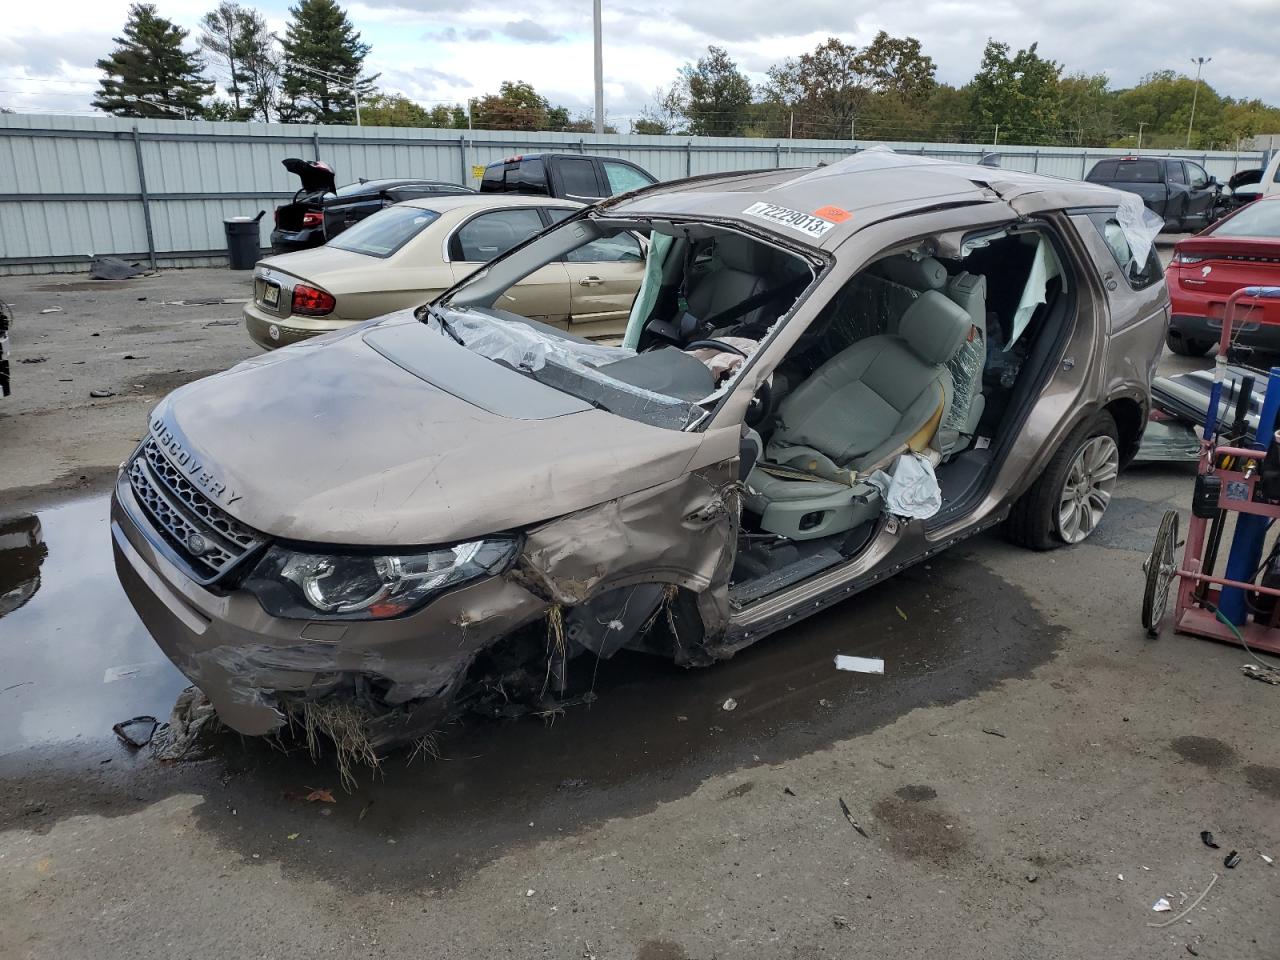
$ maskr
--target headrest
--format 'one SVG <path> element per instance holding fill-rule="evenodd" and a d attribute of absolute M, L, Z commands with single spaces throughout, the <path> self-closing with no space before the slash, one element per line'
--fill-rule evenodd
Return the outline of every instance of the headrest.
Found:
<path fill-rule="evenodd" d="M 938 365 L 951 361 L 969 335 L 972 323 L 968 312 L 941 293 L 931 290 L 921 294 L 904 313 L 899 323 L 899 334 L 913 351 L 927 363 Z"/>
<path fill-rule="evenodd" d="M 736 234 L 724 234 L 716 237 L 715 246 L 716 257 L 724 267 L 744 272 L 753 273 L 759 271 L 762 255 L 769 254 L 768 250 L 749 238 Z"/>
<path fill-rule="evenodd" d="M 927 257 L 917 260 L 905 255 L 900 255 L 884 259 L 877 264 L 879 273 L 885 278 L 918 291 L 935 290 L 943 288 L 947 281 L 947 270 L 936 258 Z"/>

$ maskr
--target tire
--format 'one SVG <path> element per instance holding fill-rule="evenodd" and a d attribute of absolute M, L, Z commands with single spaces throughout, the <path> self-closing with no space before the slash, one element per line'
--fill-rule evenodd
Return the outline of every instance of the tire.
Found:
<path fill-rule="evenodd" d="M 1171 332 L 1166 335 L 1166 344 L 1172 352 L 1181 356 L 1197 357 L 1205 355 L 1214 345 L 1212 341 L 1206 341 L 1186 339 Z"/>
<path fill-rule="evenodd" d="M 1151 553 L 1144 564 L 1145 586 L 1141 614 L 1141 622 L 1150 638 L 1157 638 L 1167 606 L 1170 589 L 1177 578 L 1176 574 L 1177 568 L 1176 550 L 1178 539 L 1178 512 L 1170 509 L 1163 516 L 1156 535 Z"/>
<path fill-rule="evenodd" d="M 1007 538 L 1017 544 L 1033 550 L 1044 551 L 1086 539 L 1100 522 L 1109 502 L 1119 470 L 1119 444 L 1117 427 L 1110 414 L 1103 412 L 1078 426 L 1055 453 L 1038 479 L 1014 504 L 1004 526 Z M 1083 472 L 1073 473 L 1079 459 L 1089 447 L 1088 462 L 1080 465 Z M 1068 497 L 1068 480 L 1080 496 Z M 1080 522 L 1072 525 L 1072 516 Z"/>

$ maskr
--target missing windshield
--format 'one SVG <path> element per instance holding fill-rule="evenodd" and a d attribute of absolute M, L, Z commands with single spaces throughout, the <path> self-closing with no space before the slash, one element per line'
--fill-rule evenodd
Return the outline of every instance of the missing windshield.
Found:
<path fill-rule="evenodd" d="M 681 430 L 697 422 L 721 396 L 816 276 L 807 259 L 746 233 L 704 222 L 613 220 L 589 216 L 572 218 L 489 264 L 432 307 L 430 313 L 442 332 L 488 358 L 622 416 Z M 559 270 L 567 274 L 570 296 L 560 310 L 547 294 L 546 273 Z"/>

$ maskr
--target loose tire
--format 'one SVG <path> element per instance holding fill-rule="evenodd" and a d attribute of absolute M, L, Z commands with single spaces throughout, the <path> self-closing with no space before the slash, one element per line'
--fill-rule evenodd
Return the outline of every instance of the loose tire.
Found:
<path fill-rule="evenodd" d="M 1111 416 L 1104 412 L 1077 427 L 1066 439 L 1035 482 L 1015 503 L 1005 524 L 1005 533 L 1011 541 L 1027 548 L 1042 551 L 1083 541 L 1096 529 L 1109 503 L 1119 470 L 1120 458 L 1117 427 Z"/>

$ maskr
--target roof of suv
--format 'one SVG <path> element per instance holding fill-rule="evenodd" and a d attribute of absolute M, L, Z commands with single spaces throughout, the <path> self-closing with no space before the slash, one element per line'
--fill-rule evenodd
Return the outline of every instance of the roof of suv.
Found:
<path fill-rule="evenodd" d="M 757 226 L 775 225 L 775 231 L 794 239 L 801 236 L 778 222 L 778 216 L 819 216 L 829 224 L 821 233 L 807 238 L 812 246 L 829 250 L 872 223 L 937 207 L 985 203 L 1043 193 L 1038 209 L 1084 206 L 1114 206 L 1121 196 L 1117 190 L 1091 183 L 870 149 L 825 166 L 720 174 L 655 185 L 601 202 L 602 212 L 641 216 L 661 214 L 734 219 Z M 772 207 L 765 211 L 746 212 L 756 203 Z"/>

